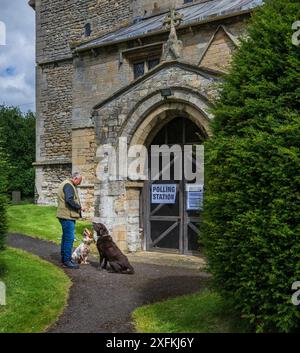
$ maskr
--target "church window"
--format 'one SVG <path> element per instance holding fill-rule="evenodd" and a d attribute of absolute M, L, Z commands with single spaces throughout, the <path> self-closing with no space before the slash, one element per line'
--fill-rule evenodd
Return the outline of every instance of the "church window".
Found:
<path fill-rule="evenodd" d="M 134 63 L 133 65 L 134 73 L 134 77 L 135 79 L 139 77 L 144 75 L 145 71 L 145 63 L 143 62 L 137 62 L 139 63 Z"/>
<path fill-rule="evenodd" d="M 147 59 L 143 61 L 141 61 L 134 63 L 133 64 L 134 79 L 138 79 L 137 78 L 142 76 L 147 72 L 152 69 L 160 63 L 160 59 L 158 58 L 150 58 L 152 59 Z"/>
<path fill-rule="evenodd" d="M 153 59 L 148 60 L 147 64 L 148 66 L 148 70 L 150 70 L 159 64 L 160 60 L 157 58 Z"/>
<path fill-rule="evenodd" d="M 90 23 L 86 23 L 84 27 L 85 37 L 89 37 L 90 36 L 92 32 L 91 28 L 91 24 Z"/>

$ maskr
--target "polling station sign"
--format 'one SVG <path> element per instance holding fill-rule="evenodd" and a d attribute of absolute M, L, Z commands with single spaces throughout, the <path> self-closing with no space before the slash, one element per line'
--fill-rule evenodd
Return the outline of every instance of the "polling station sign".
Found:
<path fill-rule="evenodd" d="M 151 191 L 151 195 L 152 195 L 151 199 L 152 204 L 175 204 L 176 202 L 177 185 L 175 184 L 152 184 Z"/>

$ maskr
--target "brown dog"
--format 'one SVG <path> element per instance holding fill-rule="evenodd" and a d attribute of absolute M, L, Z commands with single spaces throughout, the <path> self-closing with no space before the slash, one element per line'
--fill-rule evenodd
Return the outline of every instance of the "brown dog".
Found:
<path fill-rule="evenodd" d="M 121 251 L 115 243 L 109 233 L 106 227 L 101 223 L 93 223 L 93 227 L 97 234 L 97 238 L 96 243 L 97 247 L 100 257 L 99 269 L 107 269 L 107 263 L 108 261 L 113 272 L 124 274 L 134 274 L 134 269 L 130 264 L 128 259 Z"/>

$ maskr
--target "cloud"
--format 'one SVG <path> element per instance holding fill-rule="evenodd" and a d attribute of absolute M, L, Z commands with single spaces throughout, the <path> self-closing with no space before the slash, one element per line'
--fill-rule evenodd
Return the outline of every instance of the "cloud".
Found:
<path fill-rule="evenodd" d="M 29 6 L 26 0 L 1 0 L 0 9 L 0 20 L 5 24 L 6 30 L 6 46 L 0 46 L 0 104 L 19 106 L 22 111 L 30 110 L 35 111 L 35 13 Z"/>

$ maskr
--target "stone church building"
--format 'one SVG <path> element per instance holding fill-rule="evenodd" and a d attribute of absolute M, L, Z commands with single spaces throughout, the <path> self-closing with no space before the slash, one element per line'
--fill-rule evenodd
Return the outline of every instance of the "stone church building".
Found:
<path fill-rule="evenodd" d="M 29 4 L 36 11 L 36 42 L 37 150 L 35 166 L 36 172 L 36 197 L 39 204 L 55 204 L 58 184 L 75 171 L 80 171 L 85 179 L 79 189 L 83 205 L 88 211 L 85 215 L 105 223 L 115 240 L 123 250 L 134 251 L 153 249 L 188 254 L 198 250 L 198 226 L 200 211 L 188 206 L 187 197 L 188 184 L 186 180 L 174 181 L 171 175 L 168 184 L 175 185 L 176 201 L 171 204 L 155 204 L 151 197 L 153 182 L 126 178 L 115 180 L 99 178 L 99 173 L 105 173 L 109 167 L 109 161 L 98 155 L 98 147 L 109 144 L 120 150 L 119 137 L 127 138 L 127 144 L 120 149 L 143 144 L 148 149 L 153 145 L 192 145 L 201 143 L 210 135 L 209 122 L 212 118 L 210 110 L 216 91 L 216 85 L 222 78 L 241 36 L 245 34 L 245 24 L 257 6 L 262 5 L 262 0 L 39 0 L 30 0 Z"/>

